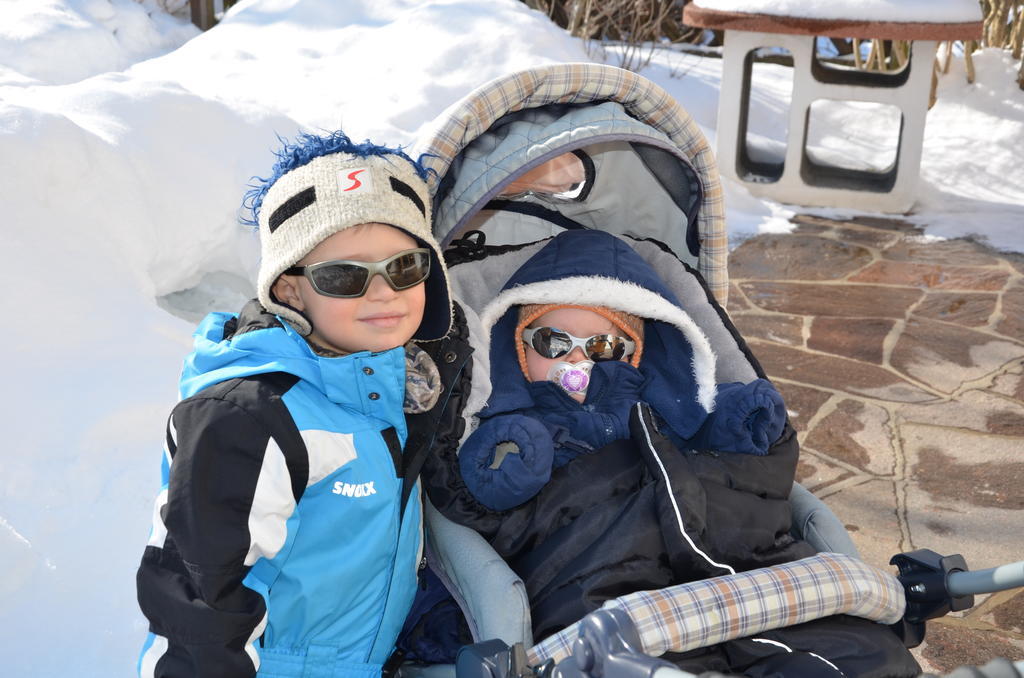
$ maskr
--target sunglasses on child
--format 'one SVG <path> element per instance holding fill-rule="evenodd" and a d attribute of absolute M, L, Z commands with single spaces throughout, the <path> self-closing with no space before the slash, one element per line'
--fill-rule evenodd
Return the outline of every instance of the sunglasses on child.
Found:
<path fill-rule="evenodd" d="M 303 275 L 310 283 L 316 292 L 324 296 L 339 298 L 358 298 L 365 294 L 373 277 L 380 274 L 390 287 L 396 291 L 408 289 L 424 281 L 430 274 L 430 257 L 429 250 L 425 248 L 416 248 L 399 252 L 392 256 L 377 262 L 366 262 L 351 260 L 331 260 L 303 266 L 296 266 L 286 269 L 283 273 L 289 275 Z"/>
<path fill-rule="evenodd" d="M 628 338 L 609 334 L 599 334 L 582 339 L 557 328 L 548 327 L 526 328 L 522 334 L 523 341 L 543 357 L 551 359 L 562 357 L 572 352 L 578 346 L 589 359 L 595 362 L 620 360 L 633 354 L 635 350 L 635 343 Z"/>

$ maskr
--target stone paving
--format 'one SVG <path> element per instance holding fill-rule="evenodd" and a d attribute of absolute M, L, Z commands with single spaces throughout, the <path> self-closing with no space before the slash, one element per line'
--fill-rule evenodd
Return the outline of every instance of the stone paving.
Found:
<path fill-rule="evenodd" d="M 731 291 L 727 310 L 765 370 L 784 395 L 803 447 L 798 479 L 831 507 L 846 525 L 865 560 L 886 569 L 891 555 L 919 548 L 964 555 L 972 570 L 1024 560 L 1024 256 L 995 252 L 969 240 L 928 240 L 917 228 L 897 220 L 862 218 L 842 222 L 803 214 L 793 219 L 797 227 L 790 235 L 761 235 L 744 242 L 730 254 Z M 927 671 L 946 671 L 963 664 L 983 664 L 995 656 L 1024 660 L 1024 590 L 977 596 L 974 608 L 929 623 L 925 643 L 914 651 Z"/>

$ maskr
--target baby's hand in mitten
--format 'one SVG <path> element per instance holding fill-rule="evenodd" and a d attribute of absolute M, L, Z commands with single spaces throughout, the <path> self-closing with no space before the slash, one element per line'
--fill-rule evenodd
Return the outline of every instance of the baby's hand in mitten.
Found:
<path fill-rule="evenodd" d="M 783 431 L 786 419 L 786 409 L 781 394 L 767 381 L 763 379 L 758 379 L 747 385 L 748 390 L 745 396 L 748 407 L 748 414 L 746 418 L 746 427 L 750 432 L 753 445 L 759 450 L 763 450 L 762 454 L 767 452 L 768 448 L 779 438 Z"/>
<path fill-rule="evenodd" d="M 551 436 L 546 427 L 538 420 L 519 414 L 497 416 L 484 420 L 470 436 L 459 452 L 459 465 L 464 482 L 478 501 L 494 510 L 507 510 L 523 503 L 537 494 L 550 478 L 554 451 Z"/>
<path fill-rule="evenodd" d="M 757 379 L 747 384 L 733 383 L 719 385 L 713 424 L 712 448 L 759 455 L 767 454 L 769 447 L 779 438 L 785 425 L 786 413 L 784 401 L 776 389 L 766 379 Z"/>

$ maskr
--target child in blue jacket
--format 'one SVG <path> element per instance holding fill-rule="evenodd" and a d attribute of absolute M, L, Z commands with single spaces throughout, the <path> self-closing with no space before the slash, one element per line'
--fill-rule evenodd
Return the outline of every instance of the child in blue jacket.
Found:
<path fill-rule="evenodd" d="M 307 135 L 282 149 L 272 175 L 249 195 L 262 250 L 256 298 L 238 314 L 212 313 L 200 324 L 180 381 L 181 399 L 169 418 L 163 461 L 163 485 L 153 513 L 154 526 L 137 575 L 139 604 L 151 627 L 138 666 L 140 676 L 241 678 L 272 677 L 377 678 L 390 655 L 415 593 L 422 549 L 420 488 L 406 461 L 421 450 L 407 450 L 407 414 L 431 411 L 446 389 L 435 363 L 415 342 L 442 339 L 450 329 L 452 314 L 446 273 L 430 228 L 430 200 L 423 167 L 399 150 L 350 140 L 342 133 L 323 137 Z"/>

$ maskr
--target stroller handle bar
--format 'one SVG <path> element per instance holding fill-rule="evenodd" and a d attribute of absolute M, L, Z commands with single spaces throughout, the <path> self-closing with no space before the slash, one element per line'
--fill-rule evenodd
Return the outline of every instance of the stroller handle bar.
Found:
<path fill-rule="evenodd" d="M 636 627 L 627 613 L 620 609 L 606 608 L 591 613 L 581 621 L 580 635 L 570 655 L 556 664 L 549 663 L 538 672 L 525 671 L 497 672 L 490 670 L 483 673 L 476 671 L 459 673 L 458 678 L 731 678 L 716 672 L 704 672 L 697 675 L 681 669 L 662 659 L 645 655 L 638 650 L 641 640 Z M 942 678 L 1024 678 L 1024 661 L 1011 662 L 1005 659 L 994 659 L 983 667 L 962 667 L 947 674 Z M 939 678 L 926 673 L 920 678 Z"/>
<path fill-rule="evenodd" d="M 995 592 L 1018 587 L 1024 587 L 1024 560 L 1013 563 L 978 571 L 960 571 L 952 572 L 948 575 L 947 586 L 949 593 L 955 596 L 960 596 Z"/>
<path fill-rule="evenodd" d="M 902 623 L 904 628 L 919 626 L 921 640 L 926 620 L 973 605 L 973 594 L 999 591 L 1024 586 L 1024 561 L 973 572 L 968 570 L 962 556 L 941 556 L 926 549 L 892 557 L 902 572 L 898 578 L 844 554 L 820 553 L 810 558 L 743 573 L 631 594 L 612 600 L 569 627 L 528 649 L 518 642 L 512 648 L 497 639 L 462 648 L 457 659 L 456 678 L 728 678 L 713 671 L 694 675 L 658 658 L 667 651 L 679 652 L 835 614 L 850 614 L 888 624 Z M 1024 662 L 996 658 L 984 667 L 961 667 L 943 678 L 1024 678 Z M 790 594 L 785 601 L 770 593 L 785 588 Z"/>
<path fill-rule="evenodd" d="M 637 649 L 648 655 L 659 656 L 669 651 L 680 652 L 836 614 L 847 614 L 891 625 L 902 619 L 906 610 L 906 599 L 903 587 L 897 577 L 844 554 L 820 553 L 809 558 L 746 572 L 682 584 L 657 590 L 636 592 L 606 602 L 603 609 L 620 609 L 635 625 L 640 644 Z M 529 664 L 538 665 L 548 660 L 558 662 L 570 655 L 581 626 L 577 623 L 547 638 L 528 651 Z M 791 597 L 781 596 L 778 591 L 792 591 Z"/>
<path fill-rule="evenodd" d="M 655 658 L 668 651 L 683 652 L 699 647 L 836 614 L 848 614 L 892 625 L 901 621 L 905 640 L 911 648 L 923 639 L 925 620 L 973 606 L 973 594 L 999 591 L 1024 586 L 1024 561 L 978 571 L 969 571 L 962 556 L 941 556 L 926 549 L 893 557 L 901 572 L 899 578 L 844 554 L 827 553 L 758 570 L 684 584 L 653 591 L 639 592 L 605 602 L 603 608 L 526 651 L 528 664 L 536 666 L 548 661 L 557 664 L 573 655 L 578 640 L 588 627 L 588 618 L 600 614 L 612 614 L 608 623 L 630 626 L 630 649 Z M 981 676 L 1024 678 L 1024 662 L 994 661 L 982 671 Z M 653 671 L 665 673 L 657 678 L 686 678 L 690 675 L 663 664 L 643 677 L 653 678 Z M 780 599 L 774 592 L 788 587 L 796 603 Z M 951 674 L 950 678 L 975 674 Z"/>

